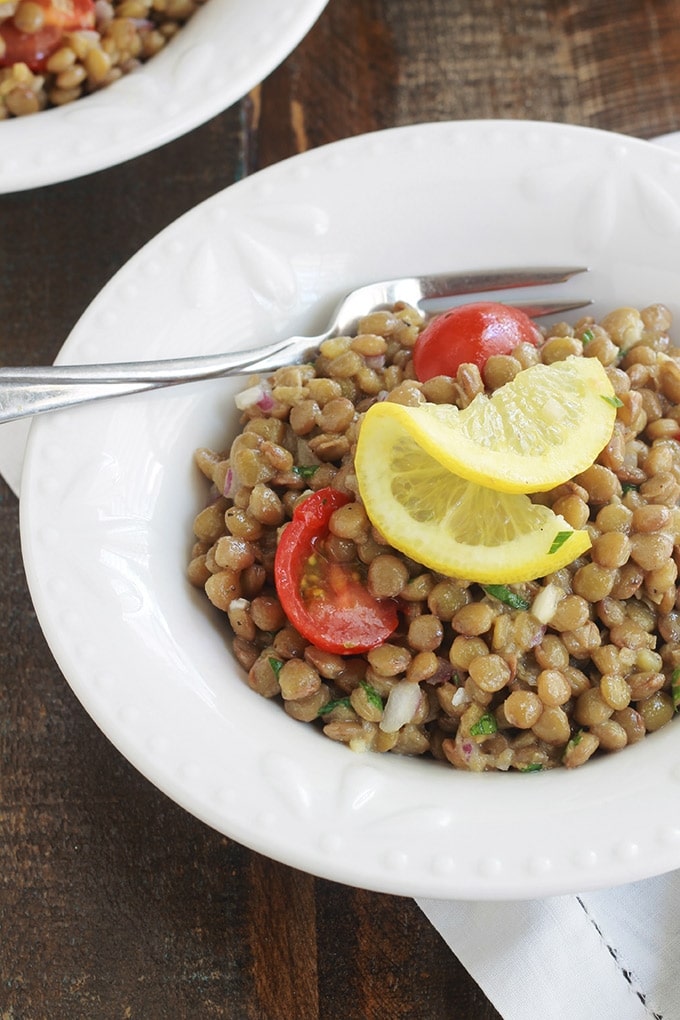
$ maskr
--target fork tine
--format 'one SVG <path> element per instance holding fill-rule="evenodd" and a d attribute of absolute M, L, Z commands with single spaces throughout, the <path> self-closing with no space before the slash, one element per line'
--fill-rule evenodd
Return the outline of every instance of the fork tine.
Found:
<path fill-rule="evenodd" d="M 586 307 L 593 303 L 592 299 L 576 299 L 568 302 L 548 301 L 526 301 L 528 302 L 506 300 L 499 303 L 507 304 L 520 309 L 531 318 L 538 318 L 546 316 L 559 314 Z"/>
<path fill-rule="evenodd" d="M 494 291 L 502 292 L 508 290 L 564 283 L 580 273 L 589 272 L 586 267 L 523 267 L 507 269 L 469 271 L 398 278 L 362 286 L 348 293 L 336 309 L 332 330 L 334 334 L 348 332 L 367 311 L 391 306 L 398 302 L 418 307 L 424 312 L 444 310 L 454 303 L 451 299 Z M 579 302 L 578 307 L 590 302 Z"/>
<path fill-rule="evenodd" d="M 566 282 L 574 276 L 587 271 L 587 267 L 560 267 L 540 268 L 522 267 L 524 268 L 474 271 L 458 274 L 445 274 L 425 276 L 420 279 L 421 291 L 421 300 L 438 298 L 483 292 L 546 285 Z"/>

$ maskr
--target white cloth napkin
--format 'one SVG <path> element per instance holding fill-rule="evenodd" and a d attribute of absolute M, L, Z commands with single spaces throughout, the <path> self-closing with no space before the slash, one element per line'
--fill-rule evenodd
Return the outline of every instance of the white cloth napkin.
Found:
<path fill-rule="evenodd" d="M 680 975 L 677 968 L 680 945 L 680 872 L 588 895 L 552 897 L 540 900 L 509 902 L 476 902 L 417 900 L 419 906 L 505 1020 L 677 1020 L 680 1016 Z"/>
<path fill-rule="evenodd" d="M 505 1020 L 680 1020 L 680 870 L 667 875 L 600 892 L 527 901 L 499 902 L 420 900 L 415 901 Z M 0 472 L 18 497 L 22 465 L 30 424 L 25 421 L 0 425 Z M 655 140 L 680 151 L 680 132 Z"/>

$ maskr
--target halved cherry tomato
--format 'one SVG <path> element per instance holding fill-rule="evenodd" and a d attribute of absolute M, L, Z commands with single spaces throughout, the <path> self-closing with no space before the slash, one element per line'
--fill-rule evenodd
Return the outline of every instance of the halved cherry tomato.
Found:
<path fill-rule="evenodd" d="M 529 317 L 517 308 L 493 302 L 478 302 L 459 306 L 433 318 L 417 339 L 413 352 L 414 369 L 418 380 L 422 382 L 439 375 L 455 377 L 461 364 L 473 363 L 481 370 L 490 355 L 508 354 L 523 341 L 536 345 L 542 340 L 539 330 Z"/>
<path fill-rule="evenodd" d="M 276 552 L 274 569 L 276 589 L 282 606 L 290 622 L 310 643 L 323 650 L 343 655 L 366 651 L 384 642 L 395 629 L 398 622 L 396 604 L 391 600 L 379 600 L 370 595 L 357 572 L 358 565 L 331 561 L 324 553 L 324 541 L 328 536 L 330 519 L 334 511 L 348 502 L 350 497 L 331 488 L 324 488 L 312 494 L 296 507 L 292 520 L 283 530 Z"/>
<path fill-rule="evenodd" d="M 4 52 L 0 58 L 0 66 L 11 66 L 16 63 L 26 63 L 32 71 L 43 70 L 49 55 L 58 48 L 64 33 L 81 29 L 93 29 L 95 24 L 94 0 L 29 0 L 32 4 L 42 9 L 42 26 L 34 32 L 23 31 L 15 24 L 17 16 L 0 21 L 0 35 L 5 45 Z"/>

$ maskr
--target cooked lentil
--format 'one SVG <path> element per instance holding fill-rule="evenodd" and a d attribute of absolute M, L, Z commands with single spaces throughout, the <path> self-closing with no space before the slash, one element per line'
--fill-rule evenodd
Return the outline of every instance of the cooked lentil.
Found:
<path fill-rule="evenodd" d="M 280 700 L 291 717 L 318 726 L 326 736 L 357 750 L 426 756 L 464 770 L 533 770 L 581 766 L 595 756 L 619 751 L 670 722 L 676 712 L 680 662 L 680 597 L 677 590 L 680 532 L 680 350 L 670 345 L 671 316 L 665 306 L 614 309 L 598 323 L 589 317 L 545 329 L 543 346 L 520 345 L 511 355 L 492 357 L 481 374 L 473 365 L 462 366 L 455 379 L 443 377 L 422 384 L 414 378 L 411 350 L 424 321 L 415 309 L 399 305 L 389 311 L 372 313 L 359 322 L 357 335 L 325 341 L 313 365 L 278 370 L 266 384 L 267 400 L 245 408 L 240 433 L 226 451 L 197 450 L 196 464 L 213 485 L 213 502 L 196 515 L 189 579 L 226 615 L 234 635 L 234 651 L 253 691 Z M 358 494 L 352 459 L 363 414 L 375 400 L 451 402 L 465 408 L 478 392 L 494 390 L 537 361 L 551 362 L 574 354 L 600 359 L 621 402 L 611 441 L 588 471 L 537 498 L 591 535 L 592 549 L 569 566 L 537 581 L 509 586 L 519 598 L 512 607 L 474 583 L 434 574 L 389 546 L 368 520 Z M 318 649 L 301 636 L 286 619 L 276 596 L 272 568 L 279 532 L 307 494 L 330 485 L 351 498 L 331 517 L 325 555 L 356 567 L 374 597 L 397 600 L 401 624 L 388 642 L 362 655 L 343 656 Z M 387 703 L 416 685 L 421 695 L 409 718 L 393 733 L 384 721 Z"/>
<path fill-rule="evenodd" d="M 39 70 L 32 70 L 24 61 L 2 66 L 5 47 L 2 37 L 3 21 L 28 34 L 42 28 L 42 8 L 30 0 L 5 0 L 0 5 L 0 120 L 36 113 L 48 108 L 65 105 L 102 88 L 135 70 L 165 47 L 206 0 L 94 0 L 94 28 L 64 31 L 60 41 Z"/>

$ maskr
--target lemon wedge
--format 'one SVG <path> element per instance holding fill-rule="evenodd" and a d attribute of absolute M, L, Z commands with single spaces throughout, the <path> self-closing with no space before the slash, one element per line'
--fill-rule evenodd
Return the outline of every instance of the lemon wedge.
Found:
<path fill-rule="evenodd" d="M 524 370 L 490 396 L 480 394 L 462 411 L 451 405 L 425 404 L 410 408 L 387 401 L 375 404 L 368 410 L 362 430 L 370 436 L 377 434 L 392 419 L 441 465 L 462 478 L 507 493 L 535 492 L 548 490 L 582 472 L 593 463 L 612 435 L 617 404 L 613 389 L 602 364 L 595 358 L 572 356 L 563 361 L 547 365 L 540 364 Z"/>
<path fill-rule="evenodd" d="M 502 493 L 466 480 L 449 471 L 420 447 L 402 426 L 399 416 L 386 416 L 378 429 L 366 428 L 367 416 L 361 428 L 355 456 L 355 468 L 360 494 L 369 518 L 392 546 L 427 567 L 440 573 L 482 583 L 510 583 L 536 579 L 559 569 L 582 554 L 591 544 L 587 531 L 576 531 L 561 517 L 545 506 L 533 504 L 527 495 Z"/>

